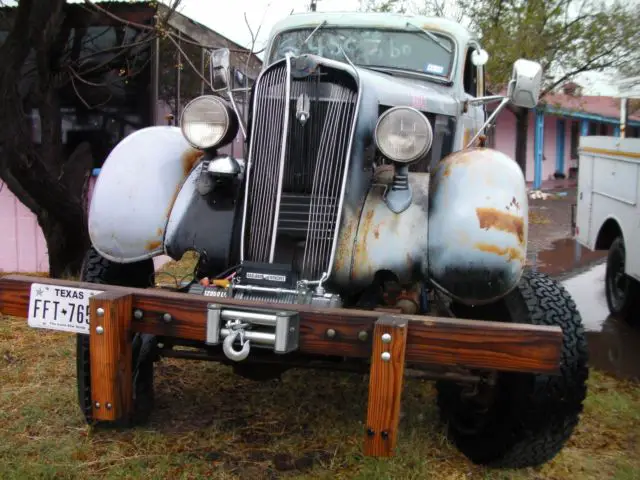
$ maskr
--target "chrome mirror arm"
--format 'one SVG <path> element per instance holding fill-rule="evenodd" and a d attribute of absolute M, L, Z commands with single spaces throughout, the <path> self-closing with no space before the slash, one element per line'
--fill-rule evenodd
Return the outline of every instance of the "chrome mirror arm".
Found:
<path fill-rule="evenodd" d="M 210 85 L 214 93 L 226 94 L 238 119 L 240 129 L 245 140 L 246 140 L 247 136 L 246 126 L 244 118 L 241 116 L 235 100 L 231 86 L 230 72 L 228 64 L 229 53 L 228 49 L 220 49 L 223 50 L 227 50 L 226 55 L 222 55 L 218 58 L 215 57 L 212 50 L 210 54 Z M 224 75 L 224 87 L 217 89 L 214 86 L 214 71 L 218 74 Z"/>
<path fill-rule="evenodd" d="M 504 108 L 508 104 L 510 100 L 508 97 L 481 97 L 484 98 L 495 98 L 503 100 L 498 106 L 492 113 L 482 126 L 464 148 L 470 148 L 481 134 L 483 133 L 486 128 Z"/>

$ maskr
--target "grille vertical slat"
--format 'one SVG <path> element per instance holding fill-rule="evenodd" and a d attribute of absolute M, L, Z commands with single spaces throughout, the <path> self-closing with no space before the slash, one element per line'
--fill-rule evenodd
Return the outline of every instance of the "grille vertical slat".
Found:
<path fill-rule="evenodd" d="M 249 178 L 245 226 L 243 258 L 251 261 L 268 262 L 270 249 L 276 248 L 283 236 L 304 242 L 300 272 L 303 279 L 318 280 L 328 269 L 338 225 L 343 181 L 348 165 L 348 148 L 354 124 L 358 94 L 355 82 L 345 73 L 321 71 L 304 79 L 288 79 L 286 62 L 276 67 L 272 67 L 260 78 L 256 87 Z M 303 124 L 296 117 L 297 101 L 304 94 L 309 100 L 309 119 Z M 283 165 L 280 187 L 278 174 Z M 281 143 L 285 134 L 287 142 Z"/>
<path fill-rule="evenodd" d="M 265 262 L 269 260 L 271 232 L 275 214 L 278 182 L 277 180 L 281 153 L 281 144 L 282 138 L 280 134 L 283 130 L 286 107 L 285 93 L 286 89 L 286 69 L 280 69 L 275 71 L 273 76 L 265 78 L 258 87 L 256 96 L 258 103 L 258 111 L 263 112 L 269 120 L 255 122 L 254 142 L 253 151 L 258 153 L 259 164 L 252 165 L 252 183 L 249 195 L 249 201 L 252 212 L 250 225 L 249 246 L 250 257 L 255 261 Z"/>

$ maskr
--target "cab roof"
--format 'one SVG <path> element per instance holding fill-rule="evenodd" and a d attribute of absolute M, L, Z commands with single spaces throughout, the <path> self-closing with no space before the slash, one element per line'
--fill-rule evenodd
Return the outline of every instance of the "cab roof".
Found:
<path fill-rule="evenodd" d="M 407 27 L 407 22 L 422 29 L 448 34 L 461 46 L 466 45 L 468 41 L 474 38 L 469 31 L 459 23 L 440 17 L 436 17 L 412 15 L 389 13 L 346 11 L 348 12 L 313 12 L 292 14 L 278 21 L 272 28 L 269 38 L 273 38 L 282 31 L 301 28 L 314 28 L 324 21 L 330 26 L 355 27 L 372 27 L 407 30 L 411 30 L 411 27 Z"/>

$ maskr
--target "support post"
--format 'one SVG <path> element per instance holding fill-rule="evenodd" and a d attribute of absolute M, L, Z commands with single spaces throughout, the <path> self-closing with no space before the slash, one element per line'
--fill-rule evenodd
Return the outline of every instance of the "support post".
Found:
<path fill-rule="evenodd" d="M 564 173 L 565 167 L 565 119 L 558 119 L 557 123 L 556 138 L 556 169 L 557 173 Z"/>
<path fill-rule="evenodd" d="M 543 163 L 544 143 L 544 112 L 541 110 L 536 110 L 535 119 L 535 132 L 534 155 L 534 184 L 533 186 L 534 190 L 540 189 L 542 182 Z"/>
<path fill-rule="evenodd" d="M 628 113 L 628 98 L 626 97 L 621 98 L 620 111 L 620 137 L 625 139 L 627 135 Z"/>
<path fill-rule="evenodd" d="M 589 121 L 585 119 L 582 119 L 580 124 L 581 130 L 581 136 L 588 136 L 589 134 Z"/>
<path fill-rule="evenodd" d="M 131 295 L 114 292 L 105 292 L 90 298 L 90 355 L 91 391 L 93 418 L 97 420 L 128 423 L 133 413 L 132 358 L 132 299 Z"/>
<path fill-rule="evenodd" d="M 397 439 L 405 363 L 405 355 L 408 325 L 408 320 L 390 316 L 384 316 L 375 321 L 372 343 L 373 343 L 370 372 L 368 405 L 364 452 L 366 456 L 387 457 L 393 456 Z"/>

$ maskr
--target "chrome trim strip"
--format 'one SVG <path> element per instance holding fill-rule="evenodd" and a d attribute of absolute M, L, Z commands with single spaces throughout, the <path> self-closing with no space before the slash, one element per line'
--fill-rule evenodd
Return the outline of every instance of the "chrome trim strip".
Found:
<path fill-rule="evenodd" d="M 330 256 L 327 266 L 327 275 L 324 281 L 330 278 L 333 272 L 336 252 L 339 237 L 338 236 L 342 221 L 342 212 L 348 175 L 351 162 L 353 143 L 355 137 L 356 127 L 358 122 L 362 96 L 363 92 L 359 77 L 357 74 L 357 70 L 353 69 L 353 73 L 344 67 L 345 71 L 353 75 L 358 89 L 358 95 L 349 142 L 346 153 L 346 160 L 339 200 L 334 233 Z"/>
<path fill-rule="evenodd" d="M 284 172 L 285 162 L 287 154 L 286 144 L 287 144 L 289 124 L 290 108 L 291 103 L 290 99 L 291 95 L 291 58 L 292 54 L 288 52 L 285 59 L 286 65 L 285 106 L 282 137 L 281 142 L 281 154 L 278 178 L 277 192 L 272 235 L 269 258 L 271 264 L 274 260 L 276 240 L 278 231 L 278 225 L 282 192 L 282 187 Z"/>
<path fill-rule="evenodd" d="M 305 293 L 306 291 L 302 289 L 300 290 L 296 290 L 285 288 L 266 287 L 250 285 L 239 284 L 235 284 L 230 287 L 234 290 L 244 291 L 251 292 L 261 292 L 279 294 L 296 294 Z"/>
<path fill-rule="evenodd" d="M 252 126 L 252 135 L 250 139 L 249 151 L 247 161 L 245 179 L 245 186 L 244 201 L 242 219 L 241 235 L 240 260 L 243 263 L 245 254 L 245 239 L 246 235 L 247 213 L 249 191 L 249 187 L 253 158 L 253 152 L 256 140 L 253 134 L 256 128 Z M 252 117 L 255 118 L 257 113 L 258 99 L 258 89 L 263 75 L 278 65 L 286 60 L 283 59 L 272 64 L 263 70 L 258 76 L 254 84 L 255 92 L 253 102 L 253 109 Z"/>

